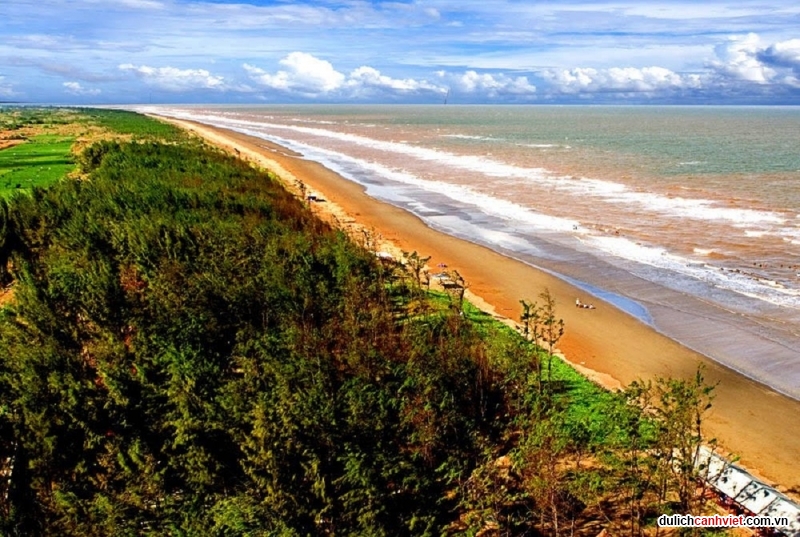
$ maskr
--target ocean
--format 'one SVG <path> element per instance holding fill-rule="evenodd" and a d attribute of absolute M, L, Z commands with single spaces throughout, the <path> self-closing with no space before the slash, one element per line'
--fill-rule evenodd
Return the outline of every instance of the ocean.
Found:
<path fill-rule="evenodd" d="M 366 187 L 367 194 L 411 211 L 435 229 L 478 243 L 557 275 L 596 297 L 630 313 L 673 339 L 793 398 L 800 399 L 800 107 L 514 106 L 394 106 L 306 105 L 300 106 L 168 106 L 135 109 L 215 125 L 276 142 Z"/>

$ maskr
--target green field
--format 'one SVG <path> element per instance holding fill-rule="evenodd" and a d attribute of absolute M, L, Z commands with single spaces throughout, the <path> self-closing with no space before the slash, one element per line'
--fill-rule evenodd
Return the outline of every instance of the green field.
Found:
<path fill-rule="evenodd" d="M 71 151 L 75 138 L 71 136 L 41 134 L 29 138 L 26 142 L 0 151 L 0 197 L 7 198 L 18 191 L 29 191 L 34 187 L 46 187 L 63 178 L 75 168 L 75 161 Z M 0 128 L 16 131 L 24 127 L 38 125 L 46 131 L 57 125 L 69 123 L 89 125 L 139 140 L 156 138 L 172 142 L 186 139 L 185 133 L 172 125 L 153 120 L 136 113 L 110 110 L 82 109 L 41 109 L 12 108 L 0 110 Z"/>
<path fill-rule="evenodd" d="M 96 125 L 119 134 L 132 136 L 136 139 L 158 139 L 169 142 L 185 141 L 187 137 L 184 131 L 170 124 L 151 119 L 134 112 L 116 110 L 94 109 L 77 109 L 83 118 Z"/>
<path fill-rule="evenodd" d="M 0 151 L 0 196 L 7 197 L 13 193 L 22 190 L 28 190 L 36 186 L 47 186 L 62 178 L 74 169 L 74 160 L 70 150 L 74 140 L 70 137 L 47 135 L 39 135 L 25 143 L 5 149 Z"/>

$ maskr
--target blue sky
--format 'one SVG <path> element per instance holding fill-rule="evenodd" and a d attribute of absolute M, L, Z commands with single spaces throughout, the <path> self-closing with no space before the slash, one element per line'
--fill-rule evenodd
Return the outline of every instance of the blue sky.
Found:
<path fill-rule="evenodd" d="M 800 1 L 784 0 L 719 2 L 712 0 L 610 1 L 434 0 L 398 1 L 134 0 L 0 0 L 0 101 L 82 104 L 139 103 L 274 103 L 319 102 L 442 103 L 446 94 L 450 103 L 627 103 L 800 104 Z"/>

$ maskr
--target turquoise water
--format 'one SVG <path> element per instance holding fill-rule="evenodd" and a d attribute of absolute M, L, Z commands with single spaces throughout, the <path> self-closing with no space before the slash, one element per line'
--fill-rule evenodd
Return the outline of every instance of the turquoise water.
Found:
<path fill-rule="evenodd" d="M 369 194 L 412 211 L 434 228 L 479 243 L 555 273 L 620 307 L 696 350 L 800 399 L 800 293 L 800 108 L 690 107 L 462 106 L 285 106 L 277 107 L 204 107 L 158 108 L 158 112 L 230 128 L 278 142 L 366 186 Z"/>

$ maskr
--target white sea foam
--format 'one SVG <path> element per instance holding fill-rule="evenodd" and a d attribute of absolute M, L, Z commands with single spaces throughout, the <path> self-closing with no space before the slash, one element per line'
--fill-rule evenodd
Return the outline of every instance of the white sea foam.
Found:
<path fill-rule="evenodd" d="M 622 203 L 639 205 L 646 210 L 684 219 L 728 221 L 740 226 L 757 223 L 778 224 L 785 222 L 785 218 L 777 213 L 770 211 L 724 207 L 711 200 L 666 196 L 650 192 L 633 190 L 625 185 L 611 181 L 581 177 L 577 182 L 570 177 L 560 185 L 562 190 L 568 190 L 578 195 L 589 195 L 603 198 L 610 203 Z"/>
<path fill-rule="evenodd" d="M 767 231 L 763 230 L 754 230 L 748 229 L 744 230 L 744 232 L 745 237 L 755 238 L 759 238 L 764 237 L 764 236 L 769 234 Z"/>
<path fill-rule="evenodd" d="M 273 134 L 266 135 L 257 129 L 236 127 L 232 129 L 255 137 L 268 138 L 292 150 L 300 152 L 307 158 L 319 162 L 338 173 L 370 188 L 371 184 L 365 183 L 347 169 L 345 165 L 356 168 L 395 183 L 411 186 L 426 192 L 440 194 L 464 206 L 472 206 L 487 215 L 508 222 L 510 227 L 519 229 L 524 228 L 531 231 L 546 232 L 587 231 L 574 220 L 541 214 L 515 203 L 478 192 L 468 187 L 449 183 L 424 179 L 402 170 L 389 168 L 381 164 L 357 158 L 335 151 L 280 137 Z M 412 205 L 431 210 L 421 202 L 415 200 Z"/>
<path fill-rule="evenodd" d="M 288 121 L 299 123 L 311 124 L 328 125 L 333 125 L 338 124 L 334 121 L 320 120 L 315 120 L 304 118 L 289 118 Z"/>
<path fill-rule="evenodd" d="M 474 155 L 463 155 L 411 145 L 400 142 L 376 140 L 368 137 L 319 128 L 258 121 L 234 120 L 214 114 L 199 114 L 178 109 L 166 111 L 162 109 L 161 113 L 218 124 L 222 126 L 257 129 L 262 135 L 275 131 L 291 131 L 322 138 L 333 139 L 363 147 L 416 159 L 425 162 L 431 162 L 457 170 L 472 172 L 495 178 L 512 178 L 584 197 L 591 196 L 610 203 L 635 205 L 644 210 L 669 216 L 700 221 L 716 220 L 727 221 L 739 226 L 758 224 L 780 224 L 785 222 L 784 216 L 773 211 L 727 207 L 711 200 L 667 196 L 651 192 L 634 190 L 621 183 L 591 178 L 569 178 L 556 175 L 542 168 L 530 168 L 508 164 L 490 157 Z"/>
<path fill-rule="evenodd" d="M 638 244 L 624 237 L 598 236 L 589 236 L 584 238 L 587 244 L 616 257 L 651 266 L 674 273 L 683 275 L 716 287 L 781 306 L 800 310 L 800 290 L 787 288 L 774 282 L 756 279 L 746 274 L 721 270 L 703 263 L 699 263 L 688 258 L 670 253 L 663 248 Z"/>
<path fill-rule="evenodd" d="M 635 203 L 649 210 L 699 220 L 718 219 L 733 221 L 736 225 L 777 224 L 786 222 L 782 216 L 773 212 L 715 206 L 710 200 L 669 197 L 651 193 L 635 191 L 619 183 L 589 178 L 572 179 L 553 175 L 541 169 L 517 167 L 480 156 L 465 156 L 393 142 L 386 142 L 355 135 L 314 128 L 229 119 L 214 115 L 204 115 L 177 110 L 169 112 L 159 108 L 157 112 L 206 122 L 275 141 L 300 152 L 357 181 L 356 177 L 344 168 L 351 166 L 392 182 L 445 196 L 464 206 L 470 206 L 489 216 L 503 221 L 511 230 L 538 232 L 546 231 L 567 233 L 583 237 L 585 244 L 595 250 L 608 255 L 682 275 L 712 286 L 786 307 L 800 309 L 800 290 L 787 288 L 755 279 L 748 275 L 726 271 L 668 252 L 663 248 L 639 244 L 626 238 L 593 234 L 573 220 L 545 215 L 512 202 L 482 193 L 465 186 L 421 178 L 411 173 L 276 135 L 274 131 L 292 131 L 327 138 L 333 138 L 365 147 L 407 156 L 464 170 L 475 171 L 494 177 L 515 177 L 547 184 L 583 195 L 591 195 L 616 203 Z M 503 241 L 505 246 L 513 249 L 520 246 L 512 241 Z"/>
<path fill-rule="evenodd" d="M 479 209 L 485 214 L 510 222 L 512 226 L 525 226 L 538 231 L 555 231 L 562 232 L 574 230 L 579 223 L 574 220 L 546 215 L 531 210 L 515 203 L 478 192 L 469 187 L 424 179 L 402 170 L 392 169 L 380 164 L 352 157 L 342 153 L 295 142 L 293 149 L 300 149 L 306 156 L 338 171 L 342 170 L 340 163 L 348 163 L 388 180 L 398 183 L 415 187 L 427 192 L 443 195 L 463 205 L 468 205 Z M 359 180 L 351 174 L 343 172 L 352 179 Z"/>
<path fill-rule="evenodd" d="M 800 229 L 794 227 L 790 228 L 782 228 L 778 233 L 785 242 L 788 242 L 794 245 L 800 245 Z"/>
<path fill-rule="evenodd" d="M 455 134 L 444 134 L 439 137 L 448 138 L 460 139 L 471 140 L 480 140 L 485 141 L 500 140 L 502 139 L 492 137 L 480 136 L 475 135 Z"/>
<path fill-rule="evenodd" d="M 413 201 L 408 204 L 417 212 L 426 213 L 424 212 L 431 213 L 436 212 L 436 209 L 421 201 Z"/>
<path fill-rule="evenodd" d="M 555 144 L 551 144 L 517 144 L 518 146 L 525 147 L 540 149 L 561 148 L 565 148 L 567 149 L 571 147 L 567 146 L 563 146 Z"/>

